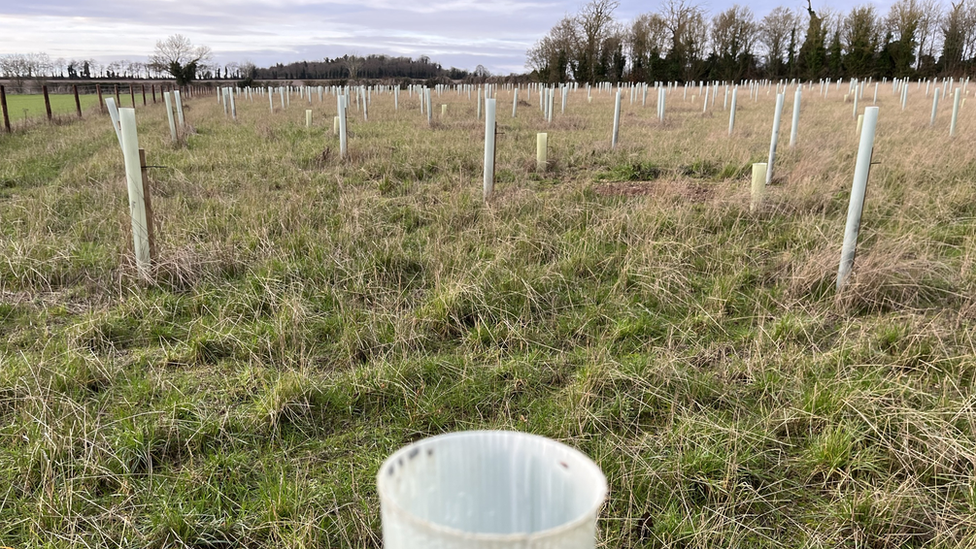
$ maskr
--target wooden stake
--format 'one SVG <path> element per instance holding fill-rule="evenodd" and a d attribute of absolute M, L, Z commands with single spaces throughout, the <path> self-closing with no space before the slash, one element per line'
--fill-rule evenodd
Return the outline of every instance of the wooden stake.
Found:
<path fill-rule="evenodd" d="M 42 90 L 44 98 L 47 120 L 50 122 L 52 119 L 52 113 L 49 96 L 48 89 L 46 85 L 42 85 Z"/>
<path fill-rule="evenodd" d="M 2 110 L 2 114 L 5 131 L 9 133 L 12 133 L 9 117 L 7 104 L 5 90 L 4 86 L 0 84 L 0 110 Z"/>
<path fill-rule="evenodd" d="M 157 100 L 156 99 L 156 94 L 155 85 L 153 84 L 151 85 L 152 99 L 154 104 L 156 104 Z"/>
<path fill-rule="evenodd" d="M 73 92 L 76 105 L 77 115 L 80 118 L 82 118 L 82 112 L 78 90 L 77 85 L 73 85 Z"/>
<path fill-rule="evenodd" d="M 151 261 L 155 261 L 158 258 L 156 248 L 153 211 L 151 201 L 151 186 L 149 181 L 146 154 L 145 149 L 139 148 L 139 155 L 142 178 L 143 197 L 145 207 L 146 225 L 148 236 L 149 252 Z"/>
<path fill-rule="evenodd" d="M 96 90 L 98 98 L 98 102 L 100 110 L 100 112 L 104 114 L 105 110 L 105 105 L 103 99 L 101 88 L 100 89 L 100 84 L 96 84 Z"/>
<path fill-rule="evenodd" d="M 142 83 L 141 88 L 143 104 L 145 106 L 147 105 L 147 101 L 146 94 L 145 85 L 143 84 Z"/>
<path fill-rule="evenodd" d="M 134 109 L 135 107 L 135 101 L 134 86 L 130 83 L 129 87 L 131 103 L 132 108 Z"/>

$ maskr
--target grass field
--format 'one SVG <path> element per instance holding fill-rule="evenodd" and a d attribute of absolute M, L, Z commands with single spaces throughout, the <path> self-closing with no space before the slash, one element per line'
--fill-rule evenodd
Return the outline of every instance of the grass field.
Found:
<path fill-rule="evenodd" d="M 976 347 L 972 338 L 976 317 L 976 114 L 965 105 L 955 140 L 947 136 L 951 101 L 942 103 L 935 128 L 929 128 L 930 99 L 913 83 L 905 112 L 887 84 L 879 92 L 880 119 L 854 275 L 843 294 L 833 291 L 858 140 L 851 105 L 837 88 L 805 90 L 798 145 L 787 148 L 792 92 L 788 93 L 774 182 L 757 212 L 749 211 L 750 164 L 767 158 L 774 94 L 740 92 L 735 134 L 729 139 L 722 95 L 703 116 L 701 99 L 672 92 L 665 123 L 657 122 L 652 92 L 645 108 L 624 96 L 620 145 L 611 151 L 612 95 L 572 93 L 567 112 L 544 124 L 534 95 L 510 118 L 511 95 L 500 91 L 496 189 L 489 204 L 480 197 L 484 126 L 466 95 L 435 95 L 433 128 L 405 90 L 395 113 L 391 94 L 374 94 L 367 123 L 351 107 L 348 160 L 340 160 L 332 126 L 336 99 L 313 100 L 314 127 L 304 127 L 306 103 L 297 96 L 271 114 L 266 97 L 238 101 L 239 122 L 228 119 L 212 96 L 188 101 L 186 145 L 172 145 L 163 108 L 138 108 L 140 143 L 148 152 L 160 250 L 152 285 L 140 284 L 134 265 L 122 158 L 107 116 L 0 137 L 0 525 L 0 545 L 15 547 L 379 547 L 381 538 L 374 475 L 385 456 L 418 438 L 461 429 L 517 429 L 551 437 L 583 450 L 606 472 L 611 494 L 599 520 L 599 548 L 732 547 L 966 548 L 976 546 Z M 537 131 L 549 132 L 550 169 L 535 171 L 535 144 Z"/>
<path fill-rule="evenodd" d="M 39 94 L 24 95 L 14 94 L 7 94 L 8 115 L 12 124 L 25 120 L 43 120 L 46 116 L 46 112 L 43 95 Z M 77 112 L 74 96 L 70 94 L 50 94 L 49 98 L 53 115 L 65 118 L 76 116 Z M 97 107 L 97 95 L 79 95 L 83 113 Z M 127 106 L 124 102 L 123 106 Z"/>

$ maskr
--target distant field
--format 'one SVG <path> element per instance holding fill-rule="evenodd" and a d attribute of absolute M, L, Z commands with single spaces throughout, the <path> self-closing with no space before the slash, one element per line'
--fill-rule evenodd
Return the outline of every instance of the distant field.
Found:
<path fill-rule="evenodd" d="M 42 118 L 46 115 L 43 95 L 17 95 L 7 94 L 7 100 L 9 116 L 12 123 L 28 118 Z M 51 94 L 50 97 L 52 112 L 56 115 L 74 114 L 75 110 L 74 96 L 70 94 Z M 98 105 L 97 95 L 79 95 L 83 112 Z"/>

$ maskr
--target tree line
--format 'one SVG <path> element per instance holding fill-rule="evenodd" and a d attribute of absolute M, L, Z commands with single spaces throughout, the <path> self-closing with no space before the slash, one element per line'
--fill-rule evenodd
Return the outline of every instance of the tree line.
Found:
<path fill-rule="evenodd" d="M 351 80 L 362 79 L 390 79 L 403 78 L 424 80 L 443 78 L 459 80 L 469 77 L 469 71 L 455 68 L 445 69 L 438 63 L 431 61 L 429 57 L 423 55 L 417 59 L 402 56 L 394 57 L 383 55 L 370 55 L 366 56 L 344 55 L 345 56 L 313 61 L 303 61 L 286 64 L 279 63 L 267 68 L 257 69 L 253 77 L 257 79 L 326 79 L 330 80 L 345 79 Z"/>
<path fill-rule="evenodd" d="M 683 0 L 665 0 L 658 11 L 641 14 L 630 21 L 618 21 L 613 15 L 620 3 L 615 0 L 592 0 L 573 15 L 567 15 L 527 52 L 526 65 L 535 77 L 544 82 L 638 82 L 801 78 L 807 80 L 850 78 L 961 76 L 976 73 L 976 0 L 958 0 L 942 6 L 937 0 L 897 0 L 884 15 L 871 4 L 856 5 L 846 12 L 814 8 L 810 0 L 803 11 L 777 7 L 758 20 L 749 7 L 735 5 L 712 16 L 699 5 Z"/>
<path fill-rule="evenodd" d="M 383 79 L 399 79 L 444 81 L 482 79 L 491 75 L 480 64 L 474 72 L 455 68 L 446 69 L 425 55 L 416 59 L 400 56 L 370 55 L 366 56 L 348 55 L 331 59 L 327 57 L 321 60 L 301 61 L 261 68 L 249 61 L 231 62 L 222 65 L 214 62 L 212 51 L 207 46 L 196 46 L 187 38 L 178 34 L 157 42 L 156 49 L 146 62 L 125 60 L 101 63 L 93 59 L 52 59 L 45 53 L 12 54 L 0 55 L 0 76 L 10 80 L 22 91 L 37 87 L 47 79 L 139 79 L 174 78 L 180 86 L 195 80 L 237 80 L 249 85 L 256 80 L 297 79 L 336 80 Z"/>

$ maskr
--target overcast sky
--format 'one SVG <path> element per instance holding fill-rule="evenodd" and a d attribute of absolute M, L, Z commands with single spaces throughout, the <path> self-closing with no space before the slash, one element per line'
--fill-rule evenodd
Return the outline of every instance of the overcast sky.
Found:
<path fill-rule="evenodd" d="M 474 69 L 479 63 L 494 73 L 524 72 L 525 52 L 565 14 L 575 14 L 585 2 L 556 0 L 336 0 L 328 1 L 306 0 L 156 0 L 136 2 L 117 0 L 3 0 L 0 4 L 0 53 L 46 52 L 53 58 L 94 58 L 101 62 L 123 59 L 146 61 L 157 41 L 180 32 L 194 43 L 210 46 L 220 64 L 250 60 L 259 66 L 340 56 L 347 53 L 414 56 L 426 55 L 446 68 Z M 642 12 L 656 11 L 661 2 L 621 1 L 615 17 L 623 22 Z M 778 5 L 799 9 L 805 7 L 805 0 L 760 0 L 747 3 L 759 18 Z M 855 3 L 838 0 L 814 0 L 814 6 L 846 11 Z M 732 0 L 700 2 L 711 14 L 732 5 Z M 882 14 L 886 13 L 891 0 L 874 1 Z"/>

